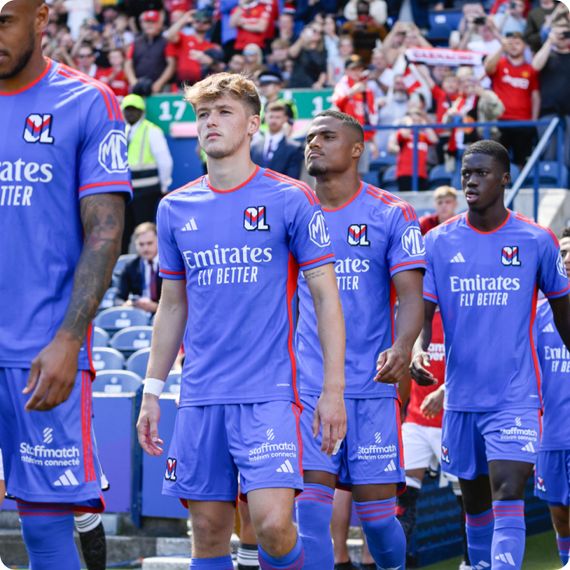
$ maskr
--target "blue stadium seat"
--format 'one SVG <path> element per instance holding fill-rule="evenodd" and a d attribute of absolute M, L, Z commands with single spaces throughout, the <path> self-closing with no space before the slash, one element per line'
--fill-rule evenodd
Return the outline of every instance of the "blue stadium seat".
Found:
<path fill-rule="evenodd" d="M 120 276 L 125 265 L 130 261 L 134 259 L 138 255 L 134 254 L 124 254 L 120 255 L 114 267 L 112 275 L 112 282 L 115 287 L 117 287 L 119 282 Z"/>
<path fill-rule="evenodd" d="M 181 372 L 171 371 L 168 376 L 166 382 L 165 381 L 164 393 L 176 394 L 180 394 L 181 384 Z"/>
<path fill-rule="evenodd" d="M 99 347 L 93 349 L 93 365 L 96 372 L 104 370 L 114 369 L 115 370 L 124 368 L 125 360 L 123 355 L 118 351 L 112 348 Z"/>
<path fill-rule="evenodd" d="M 149 348 L 151 343 L 152 335 L 152 326 L 132 326 L 118 331 L 111 340 L 110 345 L 113 348 L 120 351 L 127 356 L 143 348 Z"/>
<path fill-rule="evenodd" d="M 382 176 L 381 184 L 381 188 L 389 192 L 398 192 L 398 187 L 396 173 L 396 166 L 392 165 L 385 170 Z"/>
<path fill-rule="evenodd" d="M 462 11 L 453 9 L 440 11 L 431 10 L 428 15 L 429 19 L 429 31 L 426 37 L 430 42 L 440 45 L 447 45 L 451 32 L 458 29 L 462 16 Z"/>
<path fill-rule="evenodd" d="M 558 177 L 558 173 L 559 171 L 557 161 L 543 161 L 539 163 L 539 184 L 541 188 L 552 188 L 565 187 L 565 179 L 564 172 L 562 175 L 562 180 L 559 184 Z M 534 170 L 533 168 L 522 185 L 525 187 L 533 187 L 534 183 Z"/>
<path fill-rule="evenodd" d="M 99 312 L 100 311 L 107 309 L 114 306 L 115 298 L 117 294 L 117 287 L 110 287 L 105 293 L 98 308 Z"/>
<path fill-rule="evenodd" d="M 445 165 L 435 165 L 431 170 L 429 174 L 429 182 L 431 190 L 443 185 L 450 185 L 452 178 L 452 174 L 446 170 Z"/>
<path fill-rule="evenodd" d="M 391 166 L 396 164 L 396 155 L 389 153 L 385 151 L 381 151 L 376 159 L 372 160 L 370 164 L 369 170 L 371 171 L 376 170 L 380 170 L 384 167 Z"/>
<path fill-rule="evenodd" d="M 97 374 L 92 386 L 94 392 L 101 392 L 109 394 L 116 394 L 136 392 L 142 385 L 142 380 L 138 375 L 132 372 L 123 370 L 107 370 Z"/>
<path fill-rule="evenodd" d="M 133 353 L 128 359 L 126 363 L 126 369 L 137 374 L 142 378 L 144 378 L 146 374 L 146 371 L 150 353 L 150 348 L 143 348 Z"/>
<path fill-rule="evenodd" d="M 139 309 L 132 307 L 113 307 L 105 310 L 95 317 L 94 324 L 110 332 L 114 332 L 120 329 L 135 326 L 141 326 L 148 325 L 149 321 L 149 314 Z"/>
<path fill-rule="evenodd" d="M 93 347 L 109 347 L 109 334 L 103 329 L 99 327 L 94 327 L 93 334 Z"/>
<path fill-rule="evenodd" d="M 367 172 L 360 175 L 363 181 L 376 187 L 380 186 L 379 185 L 379 171 L 375 170 L 371 170 Z"/>

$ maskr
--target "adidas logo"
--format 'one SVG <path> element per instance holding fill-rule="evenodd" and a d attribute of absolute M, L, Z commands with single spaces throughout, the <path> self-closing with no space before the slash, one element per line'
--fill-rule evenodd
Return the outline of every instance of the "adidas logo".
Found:
<path fill-rule="evenodd" d="M 491 567 L 491 565 L 485 561 L 481 560 L 479 563 L 474 566 L 472 566 L 472 570 L 484 570 Z"/>
<path fill-rule="evenodd" d="M 67 469 L 57 480 L 53 482 L 53 486 L 78 486 L 79 482 L 71 470 Z"/>
<path fill-rule="evenodd" d="M 188 220 L 188 221 L 181 229 L 182 232 L 193 231 L 199 230 L 196 222 L 194 218 L 193 217 Z"/>
<path fill-rule="evenodd" d="M 511 566 L 516 566 L 515 562 L 511 554 L 512 553 L 506 552 L 508 553 L 501 553 L 496 556 L 495 555 L 495 560 L 497 560 L 507 564 Z"/>
<path fill-rule="evenodd" d="M 276 469 L 276 472 L 283 473 L 294 473 L 294 469 L 290 461 L 286 460 L 280 467 Z"/>
<path fill-rule="evenodd" d="M 542 330 L 542 332 L 547 333 L 551 333 L 555 332 L 554 327 L 552 323 L 548 323 Z"/>
<path fill-rule="evenodd" d="M 390 472 L 398 470 L 397 469 L 393 459 L 391 460 L 384 470 L 384 472 Z"/>
<path fill-rule="evenodd" d="M 451 258 L 450 262 L 453 263 L 465 263 L 465 259 L 460 251 L 455 256 Z"/>
<path fill-rule="evenodd" d="M 535 448 L 532 442 L 530 440 L 526 445 L 521 448 L 522 451 L 525 451 L 531 453 L 535 453 Z"/>

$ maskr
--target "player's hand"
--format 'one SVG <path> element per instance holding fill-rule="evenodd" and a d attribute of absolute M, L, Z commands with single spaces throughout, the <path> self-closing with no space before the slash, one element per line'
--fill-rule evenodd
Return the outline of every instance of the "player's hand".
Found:
<path fill-rule="evenodd" d="M 144 451 L 152 456 L 160 456 L 163 452 L 163 440 L 159 437 L 158 426 L 160 418 L 160 409 L 159 398 L 151 394 L 144 394 L 137 424 L 137 433 L 139 443 Z"/>
<path fill-rule="evenodd" d="M 420 407 L 420 411 L 426 418 L 431 419 L 435 417 L 440 413 L 443 408 L 444 401 L 444 397 L 445 393 L 443 387 L 440 388 L 429 394 L 425 397 Z"/>
<path fill-rule="evenodd" d="M 47 411 L 67 400 L 74 386 L 78 365 L 78 357 L 81 346 L 81 342 L 67 333 L 59 331 L 54 338 L 36 357 L 32 362 L 31 368 L 23 394 L 33 394 L 24 407 L 28 411 Z"/>
<path fill-rule="evenodd" d="M 346 411 L 342 392 L 323 391 L 320 396 L 314 413 L 313 422 L 313 436 L 317 438 L 320 426 L 322 435 L 322 441 L 321 450 L 329 456 L 337 452 L 346 433 Z"/>
<path fill-rule="evenodd" d="M 375 382 L 379 382 L 387 384 L 395 384 L 400 382 L 409 376 L 410 356 L 409 351 L 405 350 L 397 345 L 395 345 L 380 354 L 377 361 L 377 373 L 374 379 Z"/>
<path fill-rule="evenodd" d="M 431 386 L 437 383 L 437 379 L 427 369 L 430 365 L 430 358 L 428 353 L 422 351 L 417 353 L 413 358 L 410 368 L 412 378 L 421 386 Z"/>

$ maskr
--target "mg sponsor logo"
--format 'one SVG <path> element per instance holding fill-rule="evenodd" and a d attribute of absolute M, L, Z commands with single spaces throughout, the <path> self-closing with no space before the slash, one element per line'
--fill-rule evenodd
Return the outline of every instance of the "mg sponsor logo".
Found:
<path fill-rule="evenodd" d="M 313 215 L 308 226 L 309 232 L 309 236 L 312 242 L 319 247 L 323 248 L 331 245 L 330 234 L 322 211 L 318 210 Z"/>
<path fill-rule="evenodd" d="M 407 229 L 402 236 L 401 241 L 402 247 L 407 254 L 412 257 L 417 256 L 421 256 L 425 254 L 425 247 L 423 237 L 419 228 L 415 226 L 412 226 Z"/>
<path fill-rule="evenodd" d="M 109 173 L 124 173 L 128 171 L 127 152 L 127 140 L 124 132 L 117 130 L 111 130 L 100 144 L 98 157 L 100 165 Z"/>
<path fill-rule="evenodd" d="M 567 273 L 563 259 L 561 254 L 559 254 L 557 260 L 557 270 L 560 275 L 564 277 L 567 277 Z"/>

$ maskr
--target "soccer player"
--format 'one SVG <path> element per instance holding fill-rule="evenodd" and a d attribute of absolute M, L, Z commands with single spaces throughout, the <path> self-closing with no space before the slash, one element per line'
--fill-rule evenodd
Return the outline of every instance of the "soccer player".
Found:
<path fill-rule="evenodd" d="M 199 143 L 207 155 L 208 174 L 163 198 L 158 210 L 160 274 L 164 278 L 138 426 L 138 438 L 144 450 L 154 456 L 162 453 L 158 430 L 160 393 L 184 335 L 185 359 L 179 408 L 167 461 L 163 493 L 186 500 L 192 519 L 192 568 L 233 569 L 230 546 L 239 471 L 241 493 L 247 496 L 251 518 L 259 543 L 260 568 L 302 568 L 304 551 L 292 521 L 294 494 L 303 488 L 299 431 L 300 402 L 297 390 L 297 365 L 293 349 L 294 312 L 293 307 L 298 271 L 302 270 L 310 287 L 319 323 L 319 336 L 325 355 L 324 385 L 315 416 L 323 437 L 323 450 L 330 454 L 345 434 L 344 383 L 344 322 L 335 278 L 330 237 L 319 203 L 310 189 L 299 182 L 252 164 L 249 143 L 259 127 L 260 99 L 253 83 L 240 75 L 223 73 L 208 77 L 186 90 L 186 99 L 195 108 Z"/>
<path fill-rule="evenodd" d="M 421 294 L 423 272 L 425 265 L 423 241 L 414 209 L 401 199 L 362 182 L 358 175 L 358 164 L 364 148 L 363 130 L 358 121 L 346 114 L 330 110 L 319 114 L 310 125 L 306 138 L 305 157 L 308 173 L 316 178 L 316 193 L 322 205 L 337 259 L 335 267 L 347 328 L 346 386 L 347 436 L 338 454 L 330 457 L 321 452 L 312 416 L 317 407 L 317 398 L 322 388 L 323 356 L 317 342 L 317 323 L 306 279 L 300 279 L 299 296 L 299 319 L 295 341 L 299 364 L 299 374 L 304 411 L 301 418 L 304 447 L 305 491 L 296 499 L 300 533 L 306 548 L 305 569 L 332 568 L 334 563 L 330 532 L 334 490 L 338 482 L 350 486 L 371 554 L 379 568 L 401 569 L 405 567 L 405 536 L 396 515 L 396 493 L 404 478 L 400 425 L 400 406 L 396 384 L 409 377 L 409 365 L 412 347 L 422 323 L 423 305 Z M 393 315 L 396 294 L 399 300 L 398 315 L 394 324 Z"/>
<path fill-rule="evenodd" d="M 570 375 L 570 354 L 560 336 L 557 332 L 552 310 L 549 304 L 545 302 L 537 309 L 537 345 L 542 374 L 542 396 L 544 409 L 542 434 L 536 466 L 535 481 L 535 492 L 537 496 L 548 502 L 552 520 L 557 536 L 558 551 L 563 565 L 568 564 L 570 547 L 570 519 L 569 515 L 570 495 L 570 437 L 567 430 L 561 423 L 566 421 L 570 413 L 570 386 L 568 382 Z M 561 255 L 568 273 L 570 271 L 570 228 L 564 228 L 560 238 Z"/>
<path fill-rule="evenodd" d="M 0 444 L 4 458 L 7 492 L 16 497 L 25 542 L 33 570 L 79 569 L 80 563 L 73 536 L 73 510 L 102 509 L 91 422 L 91 321 L 111 278 L 112 270 L 120 250 L 125 198 L 131 194 L 126 151 L 127 143 L 117 101 L 109 89 L 89 77 L 41 56 L 41 38 L 50 18 L 47 5 L 40 0 L 12 0 L 0 12 L 0 121 L 2 132 L 0 142 L 0 223 L 5 239 L 0 255 Z"/>
<path fill-rule="evenodd" d="M 468 147 L 463 156 L 461 174 L 463 190 L 469 211 L 435 228 L 426 235 L 427 269 L 424 281 L 425 323 L 416 348 L 411 371 L 418 382 L 431 383 L 434 379 L 425 367 L 426 357 L 424 351 L 430 344 L 432 315 L 439 304 L 444 328 L 446 351 L 446 395 L 441 459 L 444 470 L 459 477 L 465 506 L 469 554 L 472 566 L 495 569 L 521 569 L 525 546 L 524 487 L 535 463 L 539 429 L 539 366 L 533 337 L 537 294 L 540 288 L 549 300 L 557 327 L 566 345 L 570 345 L 570 311 L 568 278 L 559 254 L 558 243 L 552 233 L 519 214 L 507 210 L 504 205 L 504 190 L 509 181 L 510 163 L 506 148 L 493 141 L 479 141 Z"/>

